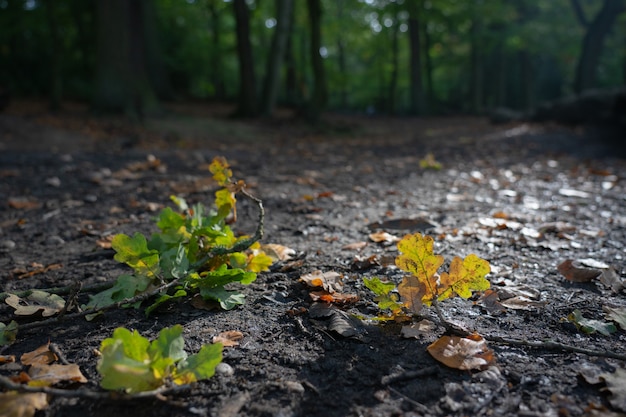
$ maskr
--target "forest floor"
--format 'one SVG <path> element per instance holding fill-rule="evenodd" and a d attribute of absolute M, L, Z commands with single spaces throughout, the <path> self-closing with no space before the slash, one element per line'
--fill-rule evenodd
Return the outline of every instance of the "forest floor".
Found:
<path fill-rule="evenodd" d="M 171 304 L 147 318 L 142 310 L 112 310 L 99 319 L 69 318 L 18 333 L 16 342 L 0 350 L 0 354 L 19 356 L 51 341 L 70 363 L 77 363 L 88 382 L 67 390 L 99 390 L 96 349 L 120 325 L 153 339 L 161 328 L 181 323 L 190 354 L 222 332 L 234 330 L 244 334 L 238 346 L 224 348 L 224 367 L 212 378 L 164 397 L 132 400 L 54 397 L 41 416 L 326 416 L 623 416 L 626 411 L 626 332 L 621 328 L 608 335 L 581 332 L 568 316 L 578 309 L 585 318 L 608 324 L 610 308 L 625 308 L 626 246 L 626 160 L 594 136 L 554 126 L 525 124 L 494 126 L 479 118 L 413 119 L 333 115 L 315 129 L 284 116 L 274 121 L 241 121 L 228 119 L 228 106 L 176 105 L 163 117 L 147 119 L 142 127 L 118 119 L 92 117 L 78 105 L 52 115 L 36 103 L 16 103 L 0 117 L 0 266 L 1 292 L 109 282 L 127 271 L 103 242 L 113 233 L 156 232 L 155 216 L 173 194 L 210 206 L 216 186 L 205 166 L 218 154 L 230 161 L 235 177 L 247 181 L 250 192 L 262 200 L 266 211 L 264 243 L 281 244 L 297 252 L 296 260 L 276 265 L 242 289 L 246 304 L 229 311 L 201 311 L 185 301 Z M 489 303 L 477 294 L 467 301 L 457 297 L 440 303 L 446 319 L 482 335 L 494 353 L 496 364 L 474 371 L 452 369 L 436 361 L 426 348 L 446 331 L 440 326 L 424 332 L 411 332 L 396 323 L 379 324 L 367 319 L 379 314 L 373 295 L 363 284 L 363 278 L 374 277 L 399 282 L 404 274 L 392 264 L 398 253 L 395 243 L 373 242 L 369 235 L 380 230 L 398 237 L 418 231 L 434 237 L 436 251 L 447 259 L 474 253 L 491 262 L 489 280 L 501 303 Z M 327 319 L 310 316 L 311 294 L 299 277 L 317 270 L 342 274 L 343 292 L 358 295 L 358 301 L 335 307 L 351 315 L 352 331 L 342 337 Z M 571 282 L 556 269 L 566 259 L 578 261 L 601 276 L 585 282 Z M 256 226 L 256 207 L 243 199 L 239 203 L 238 233 L 252 233 Z M 11 307 L 1 303 L 0 322 L 32 322 L 33 318 L 16 318 Z M 0 376 L 16 375 L 23 368 L 17 363 L 0 364 Z M 419 164 L 430 152 L 442 169 L 422 168 Z M 437 318 L 425 307 L 420 318 Z"/>

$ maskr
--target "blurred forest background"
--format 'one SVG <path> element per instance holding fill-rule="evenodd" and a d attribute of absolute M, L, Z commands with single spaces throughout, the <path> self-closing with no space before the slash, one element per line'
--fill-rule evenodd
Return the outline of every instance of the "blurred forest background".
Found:
<path fill-rule="evenodd" d="M 95 111 L 124 113 L 135 116 L 158 114 L 162 102 L 200 100 L 236 103 L 238 115 L 250 117 L 272 115 L 277 106 L 291 107 L 314 121 L 325 110 L 356 113 L 412 115 L 481 114 L 500 106 L 525 112 L 543 102 L 597 88 L 608 88 L 626 85 L 626 0 L 175 0 L 0 0 L 0 93 L 6 98 L 35 97 L 48 99 L 51 109 L 59 109 L 66 100 L 88 102 Z"/>

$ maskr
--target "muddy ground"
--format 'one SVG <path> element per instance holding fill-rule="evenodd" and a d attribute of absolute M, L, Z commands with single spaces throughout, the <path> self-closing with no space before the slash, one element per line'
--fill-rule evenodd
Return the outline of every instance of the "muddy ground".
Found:
<path fill-rule="evenodd" d="M 2 292 L 108 282 L 127 271 L 100 242 L 113 233 L 156 232 L 155 216 L 173 194 L 210 205 L 215 186 L 205 166 L 216 154 L 227 157 L 237 178 L 244 179 L 266 208 L 264 242 L 284 245 L 297 251 L 301 263 L 277 265 L 244 288 L 246 304 L 231 311 L 196 310 L 186 301 L 171 305 L 148 318 L 139 310 L 111 311 L 100 320 L 68 319 L 40 328 L 19 332 L 16 342 L 0 352 L 19 356 L 51 340 L 72 363 L 78 364 L 89 382 L 73 389 L 99 390 L 95 350 L 120 325 L 152 338 L 161 328 L 179 323 L 184 326 L 188 352 L 193 353 L 222 331 L 239 330 L 245 335 L 239 346 L 224 349 L 224 363 L 229 364 L 212 378 L 166 398 L 128 401 L 54 398 L 40 416 L 205 416 L 480 416 L 587 416 L 626 412 L 602 381 L 588 375 L 611 374 L 625 365 L 623 360 L 539 346 L 490 342 L 497 364 L 483 372 L 451 369 L 433 359 L 425 348 L 445 332 L 441 327 L 415 337 L 403 338 L 399 324 L 354 323 L 354 335 L 346 338 L 330 329 L 328 321 L 310 316 L 311 297 L 300 276 L 316 270 L 343 273 L 346 292 L 358 295 L 359 301 L 339 308 L 364 319 L 379 314 L 372 295 L 361 279 L 375 276 L 399 282 L 404 274 L 393 266 L 396 245 L 371 242 L 368 234 L 382 230 L 398 237 L 418 231 L 435 237 L 435 251 L 449 258 L 475 253 L 491 262 L 491 287 L 523 298 L 498 311 L 481 305 L 477 298 L 448 300 L 441 305 L 446 318 L 486 337 L 540 342 L 547 340 L 595 351 L 626 355 L 626 333 L 620 329 L 608 336 L 582 333 L 566 317 L 578 308 L 585 317 L 607 321 L 603 307 L 626 307 L 624 289 L 611 289 L 598 280 L 574 284 L 556 270 L 565 259 L 594 261 L 614 267 L 618 282 L 626 277 L 626 159 L 592 133 L 545 125 L 491 125 L 477 118 L 408 119 L 329 116 L 323 125 L 312 128 L 283 116 L 280 120 L 247 122 L 226 119 L 228 108 L 179 106 L 139 127 L 117 119 L 94 118 L 78 106 L 53 116 L 33 104 L 17 105 L 0 117 L 0 275 Z M 256 207 L 242 198 L 236 231 L 252 234 L 256 225 Z M 440 170 L 419 168 L 428 152 L 443 166 Z M 3 304 L 0 310 L 2 323 L 14 319 L 13 309 Z M 15 364 L 0 365 L 1 375 L 17 373 Z M 344 247 L 357 242 L 368 242 L 359 250 Z M 433 319 L 433 313 L 426 308 L 421 315 Z M 145 163 L 151 154 L 161 163 Z"/>

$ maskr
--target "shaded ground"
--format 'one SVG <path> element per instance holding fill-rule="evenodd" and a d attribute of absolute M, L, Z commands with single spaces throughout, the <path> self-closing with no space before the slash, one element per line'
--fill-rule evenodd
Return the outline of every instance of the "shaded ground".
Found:
<path fill-rule="evenodd" d="M 114 311 L 99 321 L 67 320 L 44 329 L 20 332 L 17 342 L 1 353 L 18 355 L 52 340 L 71 362 L 79 364 L 92 390 L 98 387 L 94 349 L 119 326 L 137 329 L 145 336 L 153 336 L 160 328 L 182 323 L 191 353 L 222 331 L 239 330 L 245 335 L 239 347 L 225 349 L 224 361 L 234 369 L 165 399 L 123 402 L 57 398 L 43 415 L 133 416 L 138 413 L 159 416 L 213 415 L 272 416 L 513 415 L 536 416 L 600 415 L 613 409 L 606 392 L 582 379 L 580 371 L 613 373 L 624 361 L 559 350 L 490 343 L 496 354 L 498 369 L 490 374 L 453 370 L 433 360 L 425 348 L 443 333 L 443 328 L 417 338 L 401 338 L 399 327 L 364 324 L 359 338 L 345 338 L 328 330 L 324 320 L 314 320 L 306 313 L 288 314 L 311 305 L 308 291 L 297 278 L 314 270 L 342 272 L 347 292 L 358 294 L 360 301 L 344 309 L 365 317 L 378 314 L 372 295 L 362 284 L 362 277 L 380 276 L 399 282 L 403 275 L 385 261 L 396 256 L 395 246 L 370 242 L 360 251 L 342 249 L 346 245 L 367 240 L 371 231 L 382 230 L 398 236 L 418 230 L 435 236 L 435 250 L 447 258 L 475 253 L 492 263 L 491 285 L 518 294 L 522 285 L 534 300 L 521 301 L 524 308 L 491 312 L 472 301 L 450 300 L 442 307 L 449 319 L 487 336 L 541 341 L 548 339 L 584 348 L 625 354 L 626 333 L 621 329 L 609 336 L 583 334 L 564 318 L 577 308 L 585 317 L 606 320 L 603 306 L 626 307 L 624 291 L 617 293 L 598 282 L 570 283 L 555 269 L 564 259 L 592 259 L 614 266 L 619 279 L 626 277 L 626 161 L 596 138 L 545 125 L 491 126 L 479 119 L 373 119 L 335 116 L 316 131 L 284 118 L 276 122 L 244 122 L 208 117 L 227 114 L 228 108 L 176 107 L 168 116 L 146 121 L 145 127 L 132 126 L 115 119 L 88 119 L 83 108 L 71 108 L 60 116 L 49 116 L 31 103 L 0 116 L 0 274 L 3 291 L 112 281 L 126 270 L 112 259 L 113 251 L 98 247 L 98 240 L 113 233 L 155 232 L 154 213 L 168 203 L 171 193 L 210 205 L 215 184 L 207 180 L 206 164 L 217 154 L 230 160 L 236 177 L 245 179 L 267 208 L 265 242 L 283 244 L 301 253 L 303 264 L 284 270 L 276 267 L 245 288 L 246 305 L 229 312 L 206 312 L 181 303 L 146 319 L 142 311 Z M 238 231 L 251 233 L 255 228 L 256 208 L 241 200 Z M 421 169 L 418 162 L 430 152 L 444 167 L 440 170 Z M 39 269 L 35 264 L 62 266 L 21 278 L 22 273 Z M 6 324 L 12 317 L 12 308 L 2 306 L 0 316 Z M 150 153 L 161 162 L 157 170 L 145 163 Z M 378 262 L 362 265 L 354 260 L 374 255 Z M 0 374 L 11 374 L 11 365 L 1 365 Z M 397 218 L 411 221 L 384 223 Z"/>

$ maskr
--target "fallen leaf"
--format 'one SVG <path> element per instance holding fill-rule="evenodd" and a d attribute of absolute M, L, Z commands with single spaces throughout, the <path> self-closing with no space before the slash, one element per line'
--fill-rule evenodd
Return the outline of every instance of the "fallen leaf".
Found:
<path fill-rule="evenodd" d="M 430 335 L 437 327 L 434 322 L 425 319 L 410 325 L 406 325 L 402 327 L 401 332 L 402 337 L 407 338 L 414 338 L 419 339 L 424 336 Z"/>
<path fill-rule="evenodd" d="M 615 293 L 620 293 L 626 286 L 625 282 L 619 275 L 614 268 L 610 267 L 607 269 L 603 270 L 598 279 L 603 284 L 609 288 Z"/>
<path fill-rule="evenodd" d="M 300 281 L 305 283 L 308 287 L 316 288 L 320 287 L 330 293 L 337 292 L 341 292 L 343 288 L 342 275 L 333 271 L 324 272 L 317 270 L 307 274 L 300 276 Z"/>
<path fill-rule="evenodd" d="M 40 202 L 34 198 L 28 197 L 9 197 L 7 201 L 10 208 L 22 210 L 30 210 L 38 208 L 42 205 Z"/>
<path fill-rule="evenodd" d="M 368 243 L 364 241 L 358 241 L 360 242 L 356 242 L 345 245 L 340 249 L 342 250 L 351 250 L 360 251 L 367 246 Z"/>
<path fill-rule="evenodd" d="M 292 259 L 296 254 L 295 250 L 285 246 L 277 244 L 265 244 L 260 247 L 263 252 L 272 259 L 273 262 L 284 261 L 288 261 Z"/>
<path fill-rule="evenodd" d="M 603 374 L 599 377 L 605 380 L 607 386 L 606 390 L 610 391 L 612 394 L 608 399 L 613 408 L 623 411 L 626 411 L 626 369 L 622 368 L 617 368 L 613 374 Z"/>
<path fill-rule="evenodd" d="M 354 257 L 352 263 L 352 267 L 358 270 L 363 270 L 371 268 L 375 266 L 380 266 L 380 260 L 378 255 L 372 255 L 368 257 L 358 256 L 358 255 Z"/>
<path fill-rule="evenodd" d="M 58 360 L 58 358 L 56 354 L 52 352 L 49 348 L 50 343 L 49 342 L 46 344 L 41 346 L 33 351 L 25 353 L 19 358 L 22 364 L 27 366 L 35 364 L 49 364 Z"/>
<path fill-rule="evenodd" d="M 574 282 L 589 282 L 594 279 L 600 276 L 602 272 L 601 270 L 594 268 L 590 268 L 586 267 L 580 263 L 575 261 L 571 259 L 567 259 L 557 266 L 557 270 L 568 280 Z"/>
<path fill-rule="evenodd" d="M 588 334 L 592 334 L 597 332 L 605 336 L 609 336 L 612 332 L 613 333 L 617 331 L 616 327 L 611 323 L 603 322 L 599 320 L 592 319 L 588 319 L 583 316 L 580 310 L 577 309 L 568 315 L 568 320 L 574 324 L 583 332 Z"/>
<path fill-rule="evenodd" d="M 222 332 L 216 336 L 212 338 L 212 343 L 221 343 L 225 347 L 233 347 L 239 345 L 239 341 L 243 339 L 244 336 L 242 332 L 234 330 Z"/>
<path fill-rule="evenodd" d="M 347 304 L 357 302 L 359 299 L 357 295 L 334 292 L 332 293 L 325 291 L 315 291 L 308 293 L 313 301 L 321 301 L 329 303 Z"/>
<path fill-rule="evenodd" d="M 0 364 L 7 363 L 11 363 L 15 362 L 15 358 L 16 359 L 14 355 L 0 355 Z"/>
<path fill-rule="evenodd" d="M 456 336 L 443 336 L 433 343 L 429 345 L 427 349 L 431 356 L 440 362 L 452 368 L 463 370 L 478 369 L 483 369 L 495 363 L 494 353 L 487 345 L 486 341 L 479 335 L 475 333 L 467 337 L 463 338 Z"/>
<path fill-rule="evenodd" d="M 14 294 L 10 294 L 5 300 L 6 303 L 15 309 L 14 314 L 21 316 L 32 316 L 40 313 L 44 317 L 49 317 L 61 311 L 65 305 L 65 301 L 60 296 L 42 291 L 38 290 L 34 290 L 25 298 L 21 298 Z"/>
<path fill-rule="evenodd" d="M 309 309 L 309 316 L 314 319 L 328 319 L 327 329 L 345 337 L 360 339 L 365 331 L 360 320 L 353 317 L 331 305 L 322 303 L 314 303 Z"/>
<path fill-rule="evenodd" d="M 498 293 L 491 289 L 487 289 L 476 302 L 476 304 L 481 306 L 485 309 L 491 314 L 496 313 L 500 313 L 506 311 L 506 308 L 500 303 L 500 299 Z"/>
<path fill-rule="evenodd" d="M 19 393 L 15 391 L 11 391 L 4 393 L 0 393 L 0 415 L 7 417 L 34 417 L 36 410 L 44 410 L 48 405 L 47 395 L 44 393 Z"/>
<path fill-rule="evenodd" d="M 615 322 L 624 330 L 626 330 L 626 307 L 614 307 L 604 306 L 603 309 L 607 314 L 607 318 Z"/>
<path fill-rule="evenodd" d="M 370 223 L 367 227 L 371 230 L 383 229 L 384 230 L 404 230 L 416 232 L 422 232 L 437 226 L 424 218 L 401 218 L 399 219 L 392 219 L 379 222 Z"/>
<path fill-rule="evenodd" d="M 49 365 L 43 364 L 33 364 L 28 371 L 31 380 L 28 384 L 32 386 L 49 386 L 64 381 L 84 383 L 88 382 L 88 381 L 81 372 L 79 366 L 76 364 L 70 364 L 66 365 L 62 364 L 53 364 Z"/>
<path fill-rule="evenodd" d="M 583 191 L 572 189 L 563 188 L 559 190 L 559 194 L 560 194 L 567 197 L 588 198 L 591 196 L 589 193 Z"/>
<path fill-rule="evenodd" d="M 372 233 L 369 235 L 369 239 L 377 243 L 391 244 L 399 241 L 401 239 L 400 238 L 387 232 L 383 231 L 379 231 L 379 232 Z"/>

